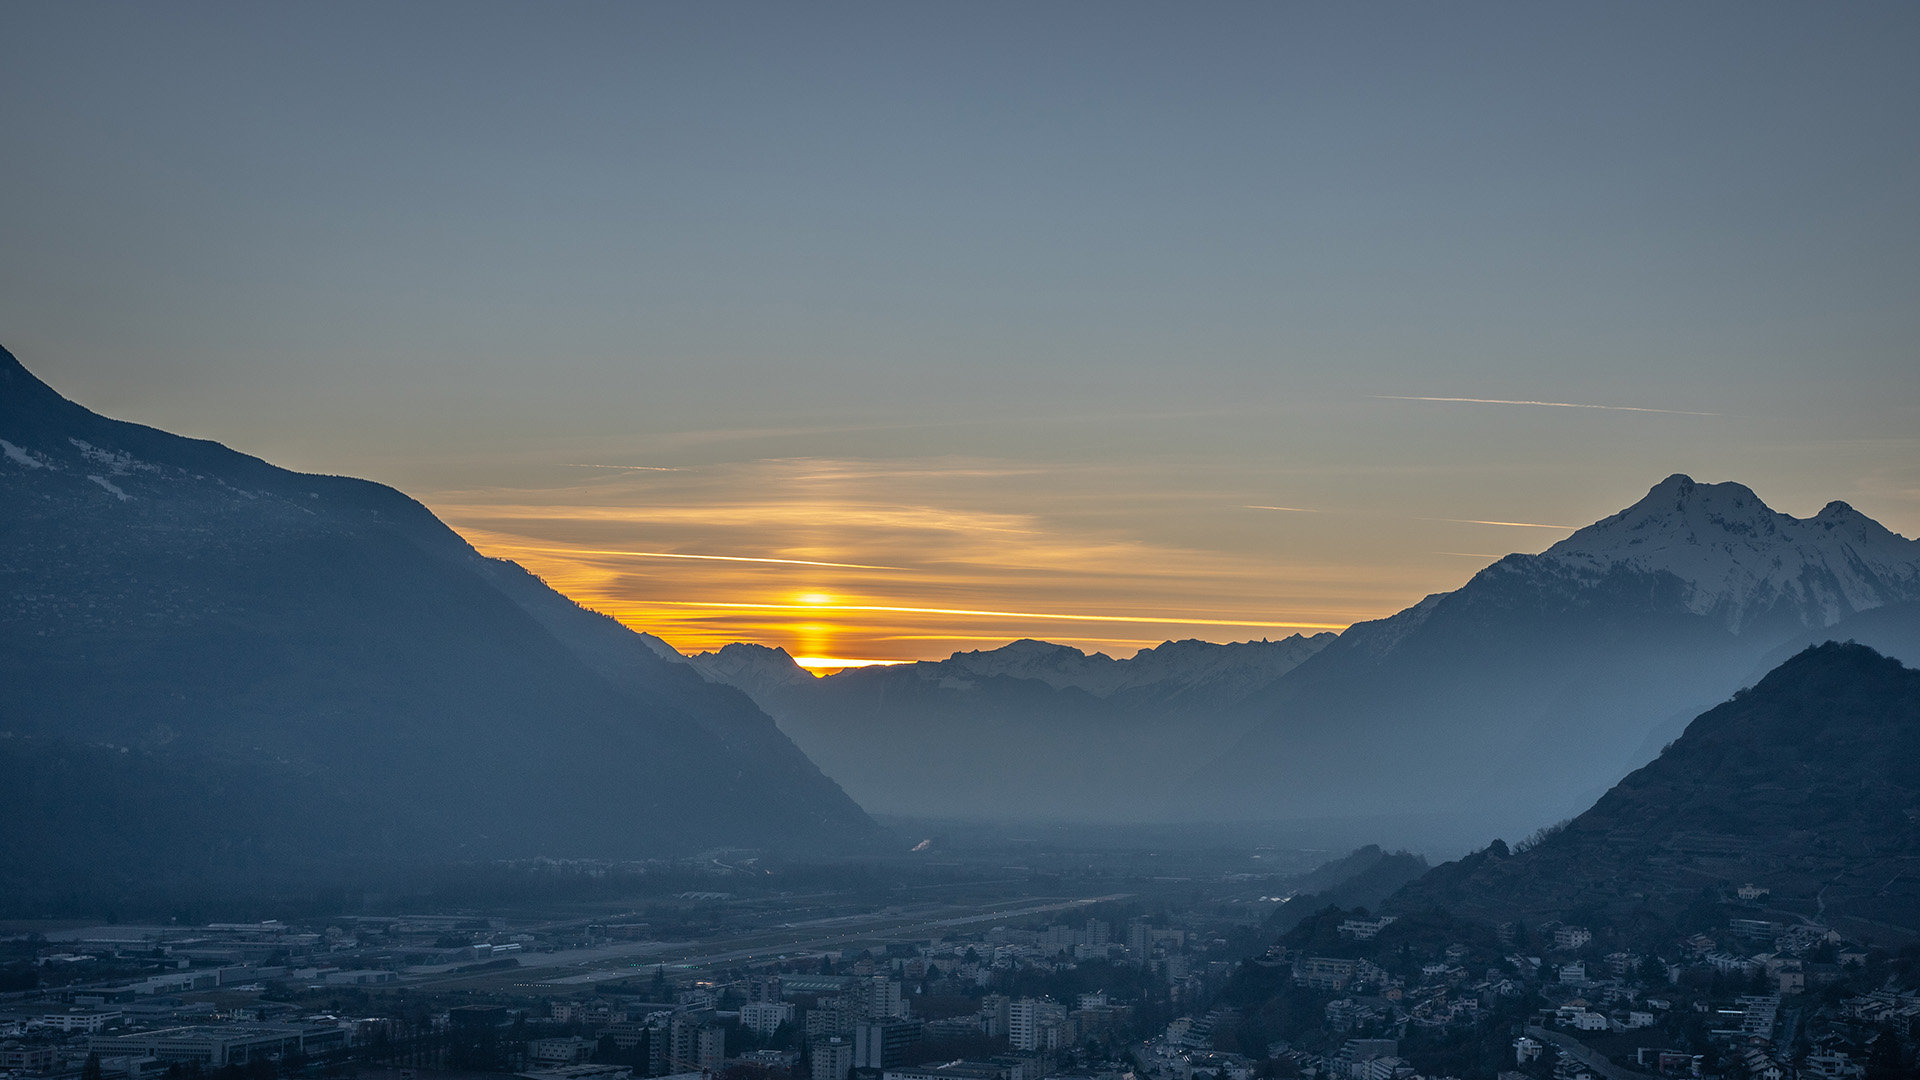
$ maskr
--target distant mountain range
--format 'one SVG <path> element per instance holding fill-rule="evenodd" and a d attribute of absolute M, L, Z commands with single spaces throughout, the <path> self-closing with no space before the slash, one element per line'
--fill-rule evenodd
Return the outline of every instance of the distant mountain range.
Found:
<path fill-rule="evenodd" d="M 1625 510 L 1577 532 L 1540 555 L 1511 554 L 1479 572 L 1463 587 L 1341 634 L 1232 645 L 1172 642 L 1123 661 L 1033 640 L 931 662 L 812 678 L 778 650 L 739 644 L 689 660 L 706 675 L 750 693 L 825 770 L 876 811 L 944 816 L 1313 822 L 1331 836 L 1460 850 L 1573 815 L 1677 735 L 1688 719 L 1810 643 L 1851 638 L 1920 662 L 1920 541 L 1904 539 L 1839 501 L 1806 520 L 1775 512 L 1739 483 L 1701 484 L 1676 474 Z"/>
<path fill-rule="evenodd" d="M 1260 695 L 1262 721 L 1188 781 L 1182 799 L 1195 815 L 1345 818 L 1376 822 L 1383 838 L 1459 849 L 1575 814 L 1676 735 L 1687 719 L 1760 677 L 1782 655 L 1828 639 L 1857 639 L 1910 659 L 1920 624 L 1920 547 L 1838 501 L 1806 520 L 1777 513 L 1739 483 L 1701 484 L 1678 474 L 1658 483 L 1642 500 L 1535 555 L 1511 555 L 1486 568 L 1455 592 L 1432 596 L 1389 619 L 1356 625 Z"/>
<path fill-rule="evenodd" d="M 190 882 L 348 864 L 533 855 L 626 858 L 730 846 L 820 849 L 862 842 L 877 828 L 747 697 L 660 656 L 660 644 L 570 602 L 512 563 L 482 557 L 414 500 L 369 481 L 292 473 L 218 445 L 98 416 L 55 393 L 0 349 L 0 819 L 0 894 L 21 900 L 87 884 Z"/>
<path fill-rule="evenodd" d="M 1749 883 L 1766 892 L 1755 918 L 1817 917 L 1857 938 L 1885 940 L 1889 927 L 1920 934 L 1920 881 L 1912 872 L 1920 857 L 1920 673 L 1861 645 L 1828 643 L 1793 656 L 1752 688 L 1696 718 L 1654 761 L 1631 774 L 1568 825 L 1523 852 L 1500 843 L 1435 869 L 1391 898 L 1390 908 L 1401 911 L 1440 907 L 1483 918 L 1578 917 L 1617 921 L 1641 907 L 1670 916 L 1707 894 L 1718 897 Z"/>
<path fill-rule="evenodd" d="M 704 675 L 747 692 L 781 723 L 782 729 L 863 805 L 877 813 L 935 816 L 1138 821 L 1161 793 L 1199 768 L 1247 729 L 1243 703 L 1334 640 L 1330 634 L 1223 645 L 1194 641 L 1169 642 L 1122 660 L 1041 641 L 1021 640 L 995 650 L 956 653 L 944 661 L 852 669 L 816 679 L 780 649 L 738 643 L 688 659 Z"/>

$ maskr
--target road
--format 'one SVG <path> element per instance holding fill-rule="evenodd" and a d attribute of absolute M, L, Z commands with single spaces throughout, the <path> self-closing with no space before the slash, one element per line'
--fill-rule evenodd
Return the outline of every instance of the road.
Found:
<path fill-rule="evenodd" d="M 1562 1033 L 1535 1026 L 1527 1026 L 1526 1034 L 1568 1051 L 1576 1060 L 1593 1069 L 1608 1080 L 1647 1080 L 1649 1074 L 1623 1068 L 1614 1064 L 1603 1055 L 1575 1039 Z"/>
<path fill-rule="evenodd" d="M 660 964 L 683 970 L 717 966 L 751 965 L 866 944 L 929 938 L 958 927 L 1009 921 L 1131 897 L 1126 892 L 1092 897 L 1045 898 L 1018 904 L 993 903 L 985 908 L 951 903 L 933 903 L 855 915 L 834 916 L 762 928 L 698 941 L 633 941 L 548 953 L 517 953 L 518 968 L 458 973 L 441 965 L 411 969 L 397 985 L 428 990 L 480 989 L 550 994 L 554 988 L 635 977 Z"/>

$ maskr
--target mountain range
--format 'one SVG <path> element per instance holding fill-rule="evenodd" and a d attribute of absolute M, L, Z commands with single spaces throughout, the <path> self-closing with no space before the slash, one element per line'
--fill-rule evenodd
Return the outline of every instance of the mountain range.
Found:
<path fill-rule="evenodd" d="M 874 823 L 742 694 L 661 657 L 658 644 L 560 596 L 514 563 L 482 557 L 422 506 L 393 489 L 359 479 L 293 473 L 221 446 L 103 417 L 61 397 L 0 349 L 0 817 L 34 827 L 0 830 L 0 894 L 22 900 L 77 883 L 198 882 L 305 867 L 531 856 L 631 858 L 731 846 L 811 850 L 861 844 L 876 834 Z"/>
<path fill-rule="evenodd" d="M 1750 489 L 1735 483 L 1702 484 L 1675 474 L 1625 510 L 1582 529 L 1538 555 L 1507 555 L 1452 592 L 1432 596 L 1388 619 L 1356 625 L 1259 696 L 1263 717 L 1237 743 L 1191 777 L 1181 793 L 1195 814 L 1347 818 L 1374 821 L 1396 841 L 1465 848 L 1573 815 L 1674 738 L 1688 719 L 1757 679 L 1782 655 L 1830 639 L 1857 639 L 1910 659 L 1920 619 L 1920 542 L 1900 537 L 1844 503 L 1833 502 L 1809 519 L 1770 510 Z"/>
<path fill-rule="evenodd" d="M 1920 854 L 1920 673 L 1859 644 L 1827 643 L 1792 657 L 1750 689 L 1699 716 L 1655 760 L 1624 778 L 1589 809 L 1523 851 L 1499 843 L 1428 873 L 1391 898 L 1395 912 L 1439 907 L 1482 918 L 1579 918 L 1618 923 L 1642 908 L 1670 917 L 1706 895 L 1719 896 L 1747 884 L 1767 894 L 1760 904 L 1774 919 L 1817 918 L 1858 939 L 1884 939 L 1890 927 L 1908 935 L 1920 933 L 1920 883 L 1910 873 Z"/>
<path fill-rule="evenodd" d="M 1135 822 L 1144 803 L 1205 764 L 1247 729 L 1240 705 L 1335 640 L 1332 633 L 1221 645 L 1197 641 L 1168 642 L 1124 660 L 1030 639 L 996 649 L 955 653 L 946 660 L 848 670 L 816 679 L 781 650 L 741 642 L 688 658 L 707 677 L 745 690 L 779 721 L 783 730 L 864 806 L 879 814 Z"/>
<path fill-rule="evenodd" d="M 1920 547 L 1839 501 L 1804 520 L 1771 510 L 1747 487 L 1672 475 L 1624 510 L 1576 532 L 1539 555 L 1512 554 L 1479 571 L 1466 585 L 1339 634 L 1227 645 L 1174 641 L 1124 661 L 1033 640 L 927 663 L 851 670 L 816 680 L 776 649 L 740 644 L 689 659 L 705 675 L 749 692 L 825 770 L 873 810 L 946 816 L 1311 822 L 1334 838 L 1461 850 L 1573 815 L 1654 754 L 1693 716 L 1799 650 L 1830 638 L 1858 640 L 1920 662 Z"/>

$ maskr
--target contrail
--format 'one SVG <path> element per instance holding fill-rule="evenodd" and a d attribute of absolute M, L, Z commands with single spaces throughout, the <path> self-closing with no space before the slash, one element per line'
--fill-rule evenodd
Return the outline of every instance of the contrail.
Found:
<path fill-rule="evenodd" d="M 1567 525 L 1472 519 L 1456 519 L 1436 517 L 1426 517 L 1421 520 L 1496 526 L 1521 527 L 1569 531 L 1576 531 L 1582 527 Z"/>
<path fill-rule="evenodd" d="M 1242 508 L 1258 510 L 1313 513 L 1323 512 L 1316 509 L 1269 505 L 1246 505 Z"/>
<path fill-rule="evenodd" d="M 799 604 L 651 600 L 643 603 L 652 605 L 706 608 L 735 609 L 898 613 L 1022 618 L 1109 623 L 1137 623 L 1167 625 L 1197 625 L 1328 630 L 1345 630 L 1348 624 L 1297 622 L 1270 622 L 1174 617 L 1154 617 L 1043 613 L 869 605 Z"/>
<path fill-rule="evenodd" d="M 638 471 L 681 471 L 675 467 L 666 467 L 631 465 L 594 464 L 584 463 L 560 463 L 565 467 L 570 467 Z"/>
<path fill-rule="evenodd" d="M 1708 417 L 1717 417 L 1719 413 L 1654 408 L 1527 400 L 1489 399 L 1465 397 L 1375 395 L 1375 399 L 1388 400 L 1457 403 L 1473 403 L 1633 412 Z"/>
<path fill-rule="evenodd" d="M 838 562 L 764 557 L 751 557 L 622 550 L 565 548 L 542 548 L 524 547 L 515 550 L 560 554 L 605 555 L 630 557 L 762 563 L 909 572 L 907 568 L 865 564 L 851 564 Z"/>

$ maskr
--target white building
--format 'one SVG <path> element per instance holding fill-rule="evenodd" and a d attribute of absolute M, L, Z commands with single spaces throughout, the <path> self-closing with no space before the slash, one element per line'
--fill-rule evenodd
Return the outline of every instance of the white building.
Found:
<path fill-rule="evenodd" d="M 784 1002 L 763 1002 L 744 1003 L 740 1008 L 739 1013 L 742 1026 L 763 1037 L 771 1036 L 782 1024 L 793 1022 L 794 1014 L 794 1005 Z"/>
<path fill-rule="evenodd" d="M 1554 944 L 1556 949 L 1567 950 L 1575 950 L 1583 947 L 1593 939 L 1590 931 L 1582 927 L 1561 926 L 1554 931 Z"/>
<path fill-rule="evenodd" d="M 851 1041 L 839 1036 L 834 1036 L 810 1046 L 811 1065 L 810 1080 L 846 1080 L 853 1067 L 855 1047 Z"/>
<path fill-rule="evenodd" d="M 1029 998 L 1023 998 L 1010 1003 L 1008 1011 L 1008 1036 L 1012 1049 L 1027 1051 L 1057 1049 L 1061 1041 L 1065 1017 L 1065 1009 L 1055 1002 Z"/>

